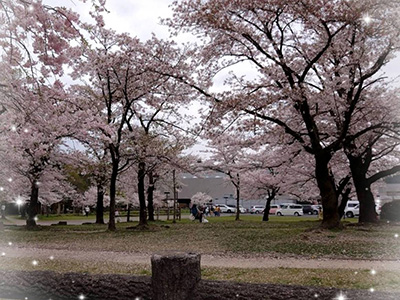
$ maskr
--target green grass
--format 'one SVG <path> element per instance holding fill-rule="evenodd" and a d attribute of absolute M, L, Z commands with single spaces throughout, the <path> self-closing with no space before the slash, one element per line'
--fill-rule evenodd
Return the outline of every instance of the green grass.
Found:
<path fill-rule="evenodd" d="M 348 227 L 341 231 L 330 231 L 312 230 L 318 227 L 319 221 L 302 218 L 278 217 L 271 217 L 270 222 L 261 222 L 259 216 L 243 216 L 241 221 L 235 222 L 233 217 L 215 217 L 209 218 L 209 223 L 203 224 L 185 219 L 175 224 L 170 221 L 159 221 L 151 223 L 151 230 L 145 231 L 129 230 L 125 228 L 137 223 L 117 223 L 117 232 L 107 232 L 107 225 L 95 225 L 42 226 L 38 231 L 27 231 L 22 227 L 16 227 L 6 231 L 0 232 L 0 245 L 9 241 L 21 245 L 28 245 L 32 247 L 38 247 L 79 250 L 97 250 L 151 253 L 155 251 L 170 250 L 195 251 L 203 253 L 267 254 L 301 255 L 305 257 L 366 258 L 375 258 L 396 259 L 400 258 L 400 239 L 394 238 L 394 234 L 399 232 L 400 228 L 395 226 Z"/>
<path fill-rule="evenodd" d="M 376 276 L 370 274 L 370 270 L 353 270 L 347 269 L 343 270 L 327 269 L 313 269 L 281 268 L 259 269 L 247 269 L 233 268 L 229 269 L 221 268 L 204 268 L 202 271 L 202 278 L 212 280 L 229 280 L 237 282 L 260 283 L 287 284 L 309 286 L 332 287 L 342 289 L 368 289 L 372 288 L 383 291 L 400 291 L 400 272 L 385 272 Z"/>

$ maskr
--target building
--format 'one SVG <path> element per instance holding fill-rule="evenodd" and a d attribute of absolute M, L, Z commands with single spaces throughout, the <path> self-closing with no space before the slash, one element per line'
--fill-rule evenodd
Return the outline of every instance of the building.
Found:
<path fill-rule="evenodd" d="M 396 176 L 387 177 L 385 180 L 385 184 L 381 187 L 379 189 L 379 195 L 378 197 L 382 204 L 396 200 L 400 200 L 400 175 L 396 175 Z"/>
<path fill-rule="evenodd" d="M 212 172 L 205 172 L 198 176 L 187 173 L 182 173 L 177 176 L 178 193 L 177 197 L 180 204 L 189 204 L 193 195 L 200 192 L 204 193 L 212 197 L 212 202 L 215 204 L 227 204 L 236 205 L 236 190 L 232 183 L 229 180 L 228 176 L 222 173 Z M 247 199 L 242 195 L 239 204 L 248 209 L 254 205 L 265 205 L 266 199 Z M 279 195 L 272 203 L 296 203 L 296 199 L 292 197 L 284 195 Z M 171 199 L 174 192 L 169 188 L 163 192 Z"/>

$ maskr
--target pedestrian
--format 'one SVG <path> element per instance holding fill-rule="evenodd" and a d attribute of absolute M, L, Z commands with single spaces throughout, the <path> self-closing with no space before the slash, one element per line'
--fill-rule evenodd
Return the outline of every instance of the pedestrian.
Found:
<path fill-rule="evenodd" d="M 209 216 L 210 212 L 210 210 L 209 206 L 206 206 L 204 212 L 204 213 L 206 217 Z"/>
<path fill-rule="evenodd" d="M 87 205 L 84 210 L 85 212 L 86 217 L 88 217 L 88 216 L 90 212 L 90 209 Z"/>
<path fill-rule="evenodd" d="M 203 206 L 199 205 L 198 210 L 198 214 L 197 212 L 198 218 L 201 224 L 203 222 L 204 208 Z"/>
<path fill-rule="evenodd" d="M 211 212 L 210 213 L 211 217 L 213 214 L 215 217 L 215 208 L 212 204 L 211 206 L 211 210 L 210 208 Z"/>
<path fill-rule="evenodd" d="M 193 220 L 197 219 L 198 217 L 198 212 L 197 205 L 195 204 L 193 204 L 191 208 L 191 215 L 193 216 L 192 219 Z"/>
<path fill-rule="evenodd" d="M 215 216 L 220 216 L 220 213 L 221 211 L 219 206 L 218 205 L 215 209 Z"/>
<path fill-rule="evenodd" d="M 120 218 L 120 214 L 117 208 L 115 211 L 115 218 L 117 223 L 119 223 L 121 221 Z"/>

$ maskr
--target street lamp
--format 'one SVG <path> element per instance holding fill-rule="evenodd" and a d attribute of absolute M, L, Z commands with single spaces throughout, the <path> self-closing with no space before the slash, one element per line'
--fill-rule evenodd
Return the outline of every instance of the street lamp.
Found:
<path fill-rule="evenodd" d="M 23 204 L 23 200 L 22 199 L 18 197 L 16 201 L 16 203 L 18 207 L 18 213 L 21 214 L 20 210 L 20 206 Z"/>

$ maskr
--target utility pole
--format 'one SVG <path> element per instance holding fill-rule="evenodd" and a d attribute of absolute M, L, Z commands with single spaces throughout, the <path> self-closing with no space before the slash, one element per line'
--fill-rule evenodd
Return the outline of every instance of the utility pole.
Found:
<path fill-rule="evenodd" d="M 173 223 L 176 223 L 176 203 L 177 199 L 176 186 L 176 173 L 174 168 L 173 173 Z"/>

